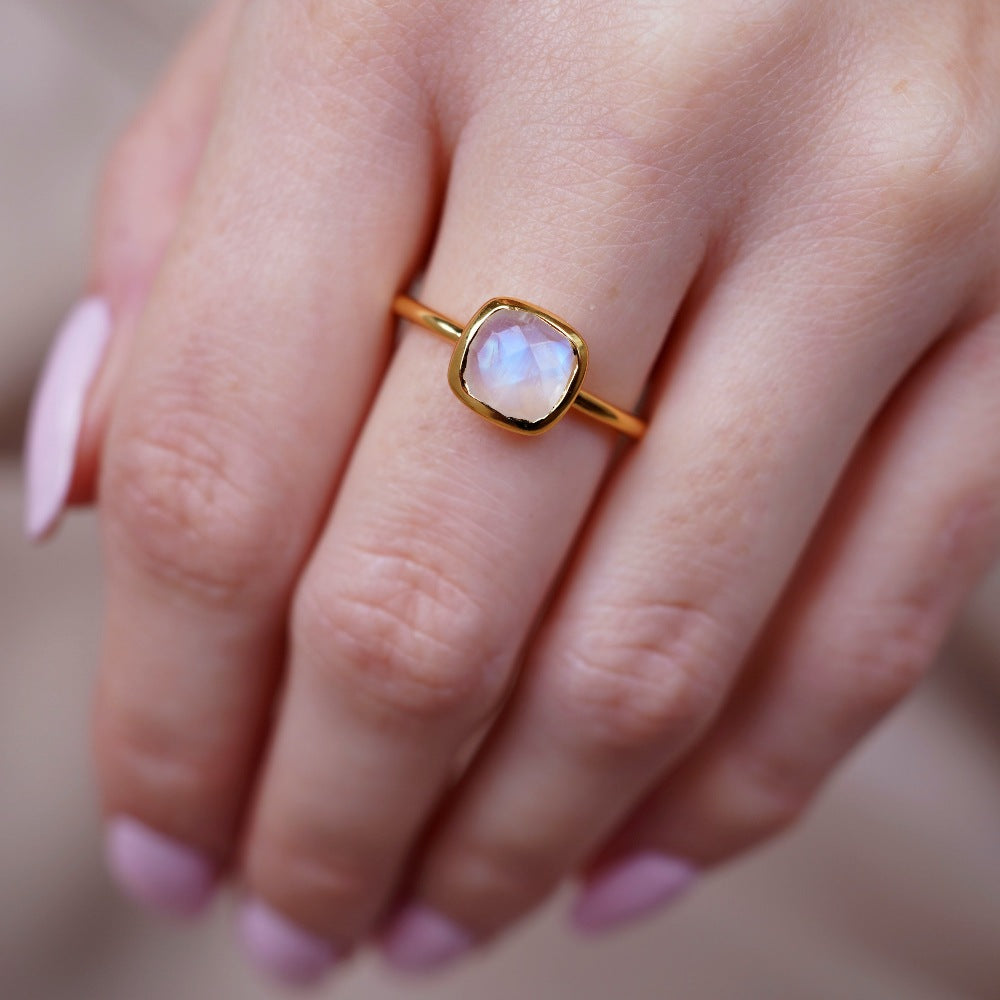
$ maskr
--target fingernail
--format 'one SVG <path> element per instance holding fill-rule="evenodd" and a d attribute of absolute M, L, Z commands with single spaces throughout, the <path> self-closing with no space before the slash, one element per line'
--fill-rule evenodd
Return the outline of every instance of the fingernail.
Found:
<path fill-rule="evenodd" d="M 84 414 L 84 406 L 89 389 L 99 369 L 111 330 L 110 312 L 104 299 L 95 297 L 83 300 L 71 312 L 60 329 L 51 347 L 32 402 L 25 447 L 26 496 L 24 530 L 30 540 L 40 540 L 56 525 L 64 508 L 72 481 L 77 447 Z"/>
<path fill-rule="evenodd" d="M 121 817 L 110 821 L 106 836 L 107 865 L 120 888 L 136 901 L 152 909 L 178 916 L 195 916 L 202 910 L 212 897 L 215 885 L 215 869 L 210 860 L 199 852 L 154 830 L 131 818 Z"/>
<path fill-rule="evenodd" d="M 336 963 L 339 955 L 332 943 L 300 927 L 266 904 L 257 900 L 251 900 L 243 905 L 239 915 L 238 932 L 243 950 L 251 964 L 261 972 L 288 985 L 306 986 L 319 981 Z"/>
<path fill-rule="evenodd" d="M 389 965 L 398 970 L 408 972 L 429 971 L 447 964 L 473 948 L 474 940 L 471 934 L 429 907 L 421 904 L 412 904 L 400 912 L 391 922 L 381 937 L 380 948 Z"/>
<path fill-rule="evenodd" d="M 686 891 L 698 877 L 697 869 L 687 861 L 655 852 L 643 852 L 626 859 L 598 873 L 582 891 L 573 908 L 571 918 L 576 929 L 586 933 L 596 933 L 609 930 L 652 912 L 670 903 Z"/>

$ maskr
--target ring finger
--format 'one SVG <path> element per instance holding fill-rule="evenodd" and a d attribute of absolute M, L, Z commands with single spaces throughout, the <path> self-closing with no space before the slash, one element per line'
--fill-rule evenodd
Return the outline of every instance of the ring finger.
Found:
<path fill-rule="evenodd" d="M 301 581 L 293 608 L 289 684 L 250 832 L 246 861 L 247 879 L 257 899 L 244 911 L 243 932 L 251 954 L 274 971 L 297 977 L 319 972 L 331 956 L 327 940 L 345 945 L 359 938 L 383 909 L 408 850 L 446 784 L 460 746 L 499 702 L 511 681 L 519 649 L 586 513 L 612 453 L 615 435 L 574 412 L 541 437 L 525 438 L 489 425 L 456 403 L 447 386 L 448 349 L 427 332 L 407 329 L 354 454 L 329 524 Z M 663 182 L 642 186 L 626 174 L 570 161 L 554 172 L 551 161 L 502 155 L 524 140 L 517 108 L 467 127 L 454 159 L 444 216 L 420 298 L 463 321 L 488 297 L 507 293 L 535 302 L 577 324 L 590 346 L 586 389 L 625 408 L 639 397 L 672 315 L 701 257 L 705 228 L 683 190 Z M 687 221 L 668 231 L 659 221 L 666 216 Z M 622 274 L 629 277 L 629 296 L 616 292 Z M 606 164 L 612 149 L 592 152 Z M 688 262 L 665 272 L 664 261 Z"/>

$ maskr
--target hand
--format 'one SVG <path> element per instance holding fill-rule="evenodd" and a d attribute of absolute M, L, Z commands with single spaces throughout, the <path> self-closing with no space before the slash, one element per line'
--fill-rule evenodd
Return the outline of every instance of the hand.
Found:
<path fill-rule="evenodd" d="M 223 7 L 192 44 L 111 163 L 98 239 L 94 289 L 108 305 L 115 329 L 78 438 L 37 409 L 29 459 L 34 533 L 48 529 L 66 492 L 85 502 L 98 482 L 109 592 L 96 735 L 112 865 L 126 887 L 152 904 L 194 911 L 229 868 L 251 894 L 241 922 L 251 957 L 280 976 L 311 979 L 375 933 L 396 965 L 427 968 L 497 936 L 577 872 L 585 882 L 574 916 L 582 930 L 606 929 L 672 898 L 700 872 L 783 830 L 799 816 L 836 763 L 918 682 L 965 596 L 1000 547 L 1000 254 L 1000 12 L 991 0 L 844 2 L 393 3 L 256 1 Z M 646 438 L 616 451 L 616 435 L 574 412 L 537 439 L 508 434 L 460 405 L 446 386 L 447 346 L 409 325 L 394 347 L 390 303 L 422 271 L 421 300 L 462 321 L 496 294 L 534 301 L 573 322 L 590 344 L 588 390 L 649 416 Z M 100 351 L 94 351 L 62 398 L 81 399 Z M 44 468 L 76 450 L 75 473 L 45 477 Z"/>

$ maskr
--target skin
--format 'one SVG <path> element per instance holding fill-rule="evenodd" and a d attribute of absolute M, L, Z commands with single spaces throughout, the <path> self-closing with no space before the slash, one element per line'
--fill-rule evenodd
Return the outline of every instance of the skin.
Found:
<path fill-rule="evenodd" d="M 992 0 L 810 0 L 506 3 L 259 0 L 223 6 L 193 40 L 112 159 L 100 215 L 94 281 L 117 317 L 113 349 L 90 402 L 73 496 L 83 502 L 98 490 L 109 596 L 95 735 L 106 814 L 131 817 L 201 852 L 294 923 L 346 949 L 365 939 L 400 899 L 424 902 L 483 942 L 515 923 L 574 873 L 588 878 L 635 851 L 657 850 L 707 868 L 789 827 L 845 753 L 920 680 L 964 598 L 1000 550 L 1000 240 L 1000 11 Z M 495 294 L 536 301 L 575 324 L 591 347 L 587 389 L 650 417 L 647 437 L 616 452 L 616 435 L 574 414 L 535 440 L 508 434 L 459 405 L 446 386 L 447 346 L 405 324 L 397 347 L 388 304 L 422 270 L 421 300 L 461 320 Z M 464 748 L 485 733 L 467 769 L 455 780 Z"/>

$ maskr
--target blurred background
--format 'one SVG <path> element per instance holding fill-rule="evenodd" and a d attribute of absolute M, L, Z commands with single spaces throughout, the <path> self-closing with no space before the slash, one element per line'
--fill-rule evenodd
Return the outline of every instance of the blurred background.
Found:
<path fill-rule="evenodd" d="M 0 675 L 0 1000 L 250 1000 L 281 995 L 245 970 L 233 947 L 225 898 L 205 924 L 183 928 L 145 915 L 117 897 L 104 876 L 88 749 L 88 710 L 98 637 L 100 577 L 92 516 L 74 514 L 52 545 L 33 551 L 21 539 L 18 455 L 26 405 L 47 342 L 85 279 L 89 215 L 102 155 L 203 3 L 198 0 L 2 0 L 0 10 Z M 935 671 L 919 693 L 851 759 L 805 822 L 785 839 L 712 876 L 670 914 L 605 941 L 577 941 L 563 930 L 564 897 L 490 953 L 439 979 L 402 982 L 365 957 L 326 989 L 349 1000 L 400 998 L 574 1000 L 669 998 L 680 1000 L 868 1000 L 996 999 L 1000 994 L 1000 585 L 996 578 L 976 596 Z"/>

